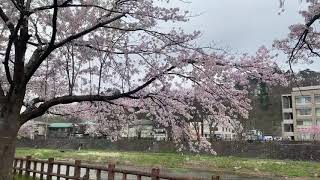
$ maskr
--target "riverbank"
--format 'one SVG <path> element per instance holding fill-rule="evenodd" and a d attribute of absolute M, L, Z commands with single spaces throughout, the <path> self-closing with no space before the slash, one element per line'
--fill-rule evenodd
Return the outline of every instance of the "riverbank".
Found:
<path fill-rule="evenodd" d="M 106 151 L 98 150 L 83 150 L 79 151 L 71 150 L 65 150 L 62 152 L 58 150 L 48 149 L 17 148 L 16 153 L 17 157 L 31 155 L 35 158 L 44 159 L 51 157 L 61 160 L 70 160 L 79 159 L 89 163 L 106 164 L 110 162 L 121 165 L 132 166 L 157 167 L 164 168 L 173 168 L 178 170 L 185 169 L 194 169 L 204 171 L 209 171 L 217 173 L 229 173 L 271 177 L 269 176 L 280 177 L 290 177 L 311 178 L 320 177 L 320 163 L 303 161 L 280 160 L 247 158 L 211 156 L 207 155 L 199 155 L 168 153 L 157 153 L 135 152 L 119 152 L 104 150 Z"/>

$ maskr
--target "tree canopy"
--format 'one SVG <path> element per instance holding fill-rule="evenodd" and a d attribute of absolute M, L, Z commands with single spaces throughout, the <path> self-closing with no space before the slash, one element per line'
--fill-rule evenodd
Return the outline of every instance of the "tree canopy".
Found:
<path fill-rule="evenodd" d="M 273 57 L 267 49 L 262 47 L 253 55 L 244 54 L 239 56 L 230 55 L 226 52 L 218 50 L 213 47 L 205 48 L 196 46 L 196 41 L 200 34 L 197 30 L 188 34 L 177 26 L 178 22 L 187 22 L 190 16 L 189 12 L 181 10 L 177 7 L 171 7 L 173 1 L 133 0 L 114 0 L 110 1 L 98 0 L 2 0 L 0 6 L 1 28 L 0 41 L 0 54 L 3 60 L 1 68 L 0 95 L 3 103 L 1 107 L 3 122 L 21 125 L 30 120 L 51 111 L 57 113 L 65 111 L 83 116 L 102 117 L 118 116 L 114 118 L 105 119 L 109 127 L 122 125 L 124 121 L 128 121 L 132 119 L 126 112 L 138 107 L 140 112 L 147 112 L 159 124 L 172 127 L 176 143 L 180 142 L 182 138 L 192 140 L 187 121 L 181 120 L 180 115 L 188 119 L 192 118 L 190 113 L 193 107 L 186 104 L 185 99 L 196 99 L 207 110 L 221 119 L 227 120 L 236 116 L 247 117 L 250 109 L 250 101 L 248 97 L 248 91 L 249 79 L 255 78 L 260 82 L 271 84 L 286 84 L 285 79 L 277 69 L 276 64 L 272 61 Z"/>

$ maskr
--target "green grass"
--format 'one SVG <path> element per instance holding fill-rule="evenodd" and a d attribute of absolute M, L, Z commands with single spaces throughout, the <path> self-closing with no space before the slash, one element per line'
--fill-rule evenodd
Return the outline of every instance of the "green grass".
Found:
<path fill-rule="evenodd" d="M 31 180 L 33 179 L 28 177 L 22 176 L 17 176 L 13 178 L 15 179 L 13 180 Z"/>
<path fill-rule="evenodd" d="M 24 156 L 31 155 L 36 158 L 42 159 L 46 159 L 50 157 L 61 160 L 73 160 L 77 159 L 93 163 L 106 164 L 110 162 L 118 164 L 141 166 L 156 166 L 164 168 L 173 168 L 182 170 L 187 169 L 199 169 L 209 171 L 223 171 L 241 174 L 264 175 L 269 175 L 289 177 L 315 177 L 318 173 L 320 177 L 320 163 L 303 161 L 277 160 L 248 158 L 228 157 L 224 157 L 204 155 L 184 155 L 173 153 L 157 153 L 135 152 L 119 152 L 104 150 L 80 150 L 82 151 L 66 150 L 64 153 L 57 150 L 47 149 L 38 149 L 20 148 L 16 150 L 16 156 Z"/>

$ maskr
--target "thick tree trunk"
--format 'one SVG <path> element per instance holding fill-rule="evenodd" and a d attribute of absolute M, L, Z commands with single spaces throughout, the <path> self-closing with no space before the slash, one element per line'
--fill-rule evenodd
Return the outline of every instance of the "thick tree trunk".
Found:
<path fill-rule="evenodd" d="M 18 117 L 17 115 L 12 117 L 14 117 L 15 118 L 9 117 L 11 118 L 0 118 L 0 180 L 12 180 L 13 178 L 12 173 L 12 169 L 15 152 L 15 148 L 16 138 L 19 127 L 18 121 Z"/>
<path fill-rule="evenodd" d="M 11 180 L 13 179 L 12 174 L 12 167 L 14 158 L 15 148 L 15 139 L 10 139 L 6 137 L 1 137 L 0 138 L 0 180 Z M 1 132 L 0 131 L 0 136 L 1 136 Z"/>

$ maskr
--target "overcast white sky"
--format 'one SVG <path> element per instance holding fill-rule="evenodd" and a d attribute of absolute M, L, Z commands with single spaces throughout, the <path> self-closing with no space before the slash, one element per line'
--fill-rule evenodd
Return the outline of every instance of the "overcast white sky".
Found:
<path fill-rule="evenodd" d="M 194 30 L 201 30 L 203 35 L 199 41 L 202 45 L 207 45 L 213 41 L 222 47 L 228 46 L 235 52 L 241 53 L 243 52 L 254 53 L 260 46 L 264 45 L 270 47 L 275 39 L 285 38 L 289 31 L 288 27 L 293 24 L 300 22 L 304 22 L 302 18 L 299 14 L 299 10 L 306 8 L 306 4 L 302 3 L 302 5 L 299 0 L 287 0 L 285 6 L 285 11 L 279 16 L 279 0 L 189 0 L 191 3 L 178 3 L 180 8 L 190 10 L 194 14 L 202 14 L 193 18 L 182 27 L 189 31 Z M 311 66 L 303 66 L 299 65 L 295 69 L 303 69 L 306 67 L 313 69 Z"/>

